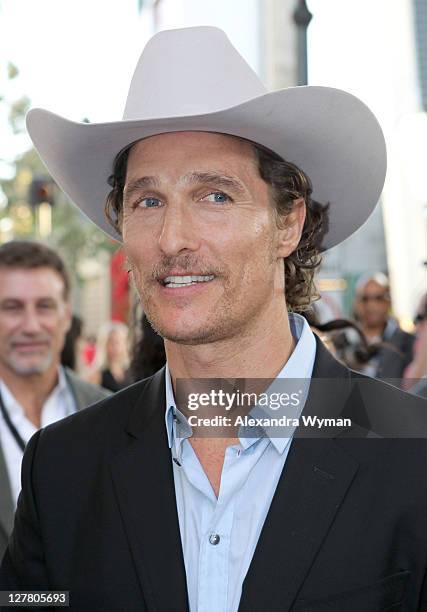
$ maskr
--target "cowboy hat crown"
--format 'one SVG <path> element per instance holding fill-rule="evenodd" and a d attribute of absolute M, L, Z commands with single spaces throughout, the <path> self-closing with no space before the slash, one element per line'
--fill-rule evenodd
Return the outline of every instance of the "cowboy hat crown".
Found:
<path fill-rule="evenodd" d="M 148 42 L 136 67 L 131 83 L 123 116 L 123 120 L 193 115 L 201 115 L 231 107 L 266 93 L 266 89 L 255 73 L 231 44 L 224 32 L 217 28 L 206 26 L 194 29 L 190 28 L 160 32 Z"/>
<path fill-rule="evenodd" d="M 27 129 L 37 150 L 52 176 L 70 199 L 99 227 L 114 239 L 121 240 L 120 236 L 109 224 L 104 213 L 104 204 L 110 189 L 108 182 L 116 155 L 125 147 L 143 138 L 170 132 L 195 130 L 233 135 L 262 145 L 303 170 L 312 180 L 314 200 L 329 204 L 329 228 L 323 239 L 322 248 L 327 249 L 341 242 L 353 233 L 365 222 L 377 203 L 383 186 L 386 168 L 386 152 L 383 134 L 375 116 L 359 99 L 348 93 L 334 88 L 313 86 L 295 87 L 269 92 L 220 29 L 212 27 L 195 27 L 160 32 L 150 39 L 138 63 L 131 84 L 122 121 L 89 124 L 72 122 L 43 109 L 32 109 L 27 116 Z"/>

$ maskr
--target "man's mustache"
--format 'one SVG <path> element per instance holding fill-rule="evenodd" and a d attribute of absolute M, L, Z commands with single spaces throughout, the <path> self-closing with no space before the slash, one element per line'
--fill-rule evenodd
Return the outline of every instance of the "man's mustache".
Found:
<path fill-rule="evenodd" d="M 202 275 L 214 275 L 217 277 L 226 275 L 226 268 L 223 266 L 203 261 L 190 254 L 177 257 L 165 257 L 154 266 L 151 272 L 151 278 L 154 280 L 168 276 L 171 272 L 179 270 L 182 274 L 189 273 L 196 273 Z"/>
<path fill-rule="evenodd" d="M 30 333 L 23 336 L 15 336 L 10 339 L 10 344 L 12 345 L 27 344 L 28 342 L 41 343 L 51 343 L 51 336 L 46 334 L 40 335 Z"/>

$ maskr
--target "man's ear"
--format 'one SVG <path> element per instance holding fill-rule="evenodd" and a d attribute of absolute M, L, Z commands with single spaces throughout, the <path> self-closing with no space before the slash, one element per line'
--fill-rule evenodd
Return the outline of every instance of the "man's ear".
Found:
<path fill-rule="evenodd" d="M 283 258 L 288 257 L 291 253 L 295 251 L 299 243 L 303 229 L 306 215 L 306 206 L 304 198 L 299 198 L 294 200 L 292 210 L 287 214 L 279 217 L 278 222 L 279 227 L 278 246 L 278 251 L 277 256 Z"/>

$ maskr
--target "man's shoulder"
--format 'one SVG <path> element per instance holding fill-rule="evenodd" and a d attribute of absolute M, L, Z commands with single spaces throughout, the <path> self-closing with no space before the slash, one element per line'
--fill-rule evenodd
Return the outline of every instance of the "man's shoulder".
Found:
<path fill-rule="evenodd" d="M 72 370 L 68 368 L 64 368 L 67 380 L 76 398 L 79 410 L 97 402 L 111 395 L 111 391 L 100 386 L 85 381 Z"/>
<path fill-rule="evenodd" d="M 425 400 L 396 386 L 397 379 L 384 379 L 372 377 L 353 370 L 349 370 L 353 384 L 357 385 L 360 390 L 364 391 L 364 396 L 367 400 L 371 400 L 375 401 L 386 398 L 397 401 L 403 402 L 407 405 L 414 405 L 426 407 Z"/>
<path fill-rule="evenodd" d="M 427 406 L 426 399 L 407 392 L 384 380 L 380 380 L 351 371 L 353 396 L 350 406 L 352 406 L 356 424 L 370 430 L 377 436 L 392 439 L 400 439 L 419 438 L 427 442 Z"/>
<path fill-rule="evenodd" d="M 41 435 L 44 440 L 48 439 L 57 441 L 73 439 L 83 440 L 89 437 L 94 440 L 99 440 L 101 432 L 116 431 L 126 426 L 130 413 L 155 376 L 137 382 L 113 394 L 103 394 L 102 398 L 88 407 L 81 410 L 44 428 Z"/>
<path fill-rule="evenodd" d="M 163 418 L 160 412 L 162 403 L 160 383 L 163 379 L 157 375 L 134 384 L 102 400 L 91 406 L 53 423 L 35 433 L 27 445 L 23 460 L 23 474 L 31 474 L 34 488 L 41 494 L 46 493 L 46 500 L 51 499 L 51 495 L 66 495 L 68 490 L 90 488 L 95 480 L 102 475 L 116 456 L 129 447 L 136 438 L 132 433 L 132 425 L 137 419 L 143 429 L 153 413 Z M 158 384 L 150 387 L 154 378 Z"/>

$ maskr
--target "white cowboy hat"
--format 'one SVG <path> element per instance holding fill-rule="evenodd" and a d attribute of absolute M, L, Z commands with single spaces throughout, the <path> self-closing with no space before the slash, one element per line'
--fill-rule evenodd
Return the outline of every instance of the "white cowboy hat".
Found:
<path fill-rule="evenodd" d="M 105 218 L 104 204 L 110 188 L 107 182 L 117 153 L 131 143 L 150 136 L 169 132 L 194 130 L 231 134 L 260 144 L 272 150 L 307 173 L 313 183 L 313 198 L 322 203 L 330 203 L 329 231 L 323 239 L 322 248 L 327 249 L 341 242 L 357 230 L 367 219 L 380 197 L 386 170 L 386 152 L 383 134 L 375 116 L 359 99 L 341 90 L 319 86 L 296 87 L 269 92 L 221 30 L 213 27 L 194 27 L 159 32 L 149 40 L 138 63 L 131 84 L 122 121 L 93 124 L 72 122 L 43 109 L 31 109 L 27 116 L 27 128 L 37 150 L 52 176 L 70 199 L 99 227 L 116 240 L 121 239 Z"/>

